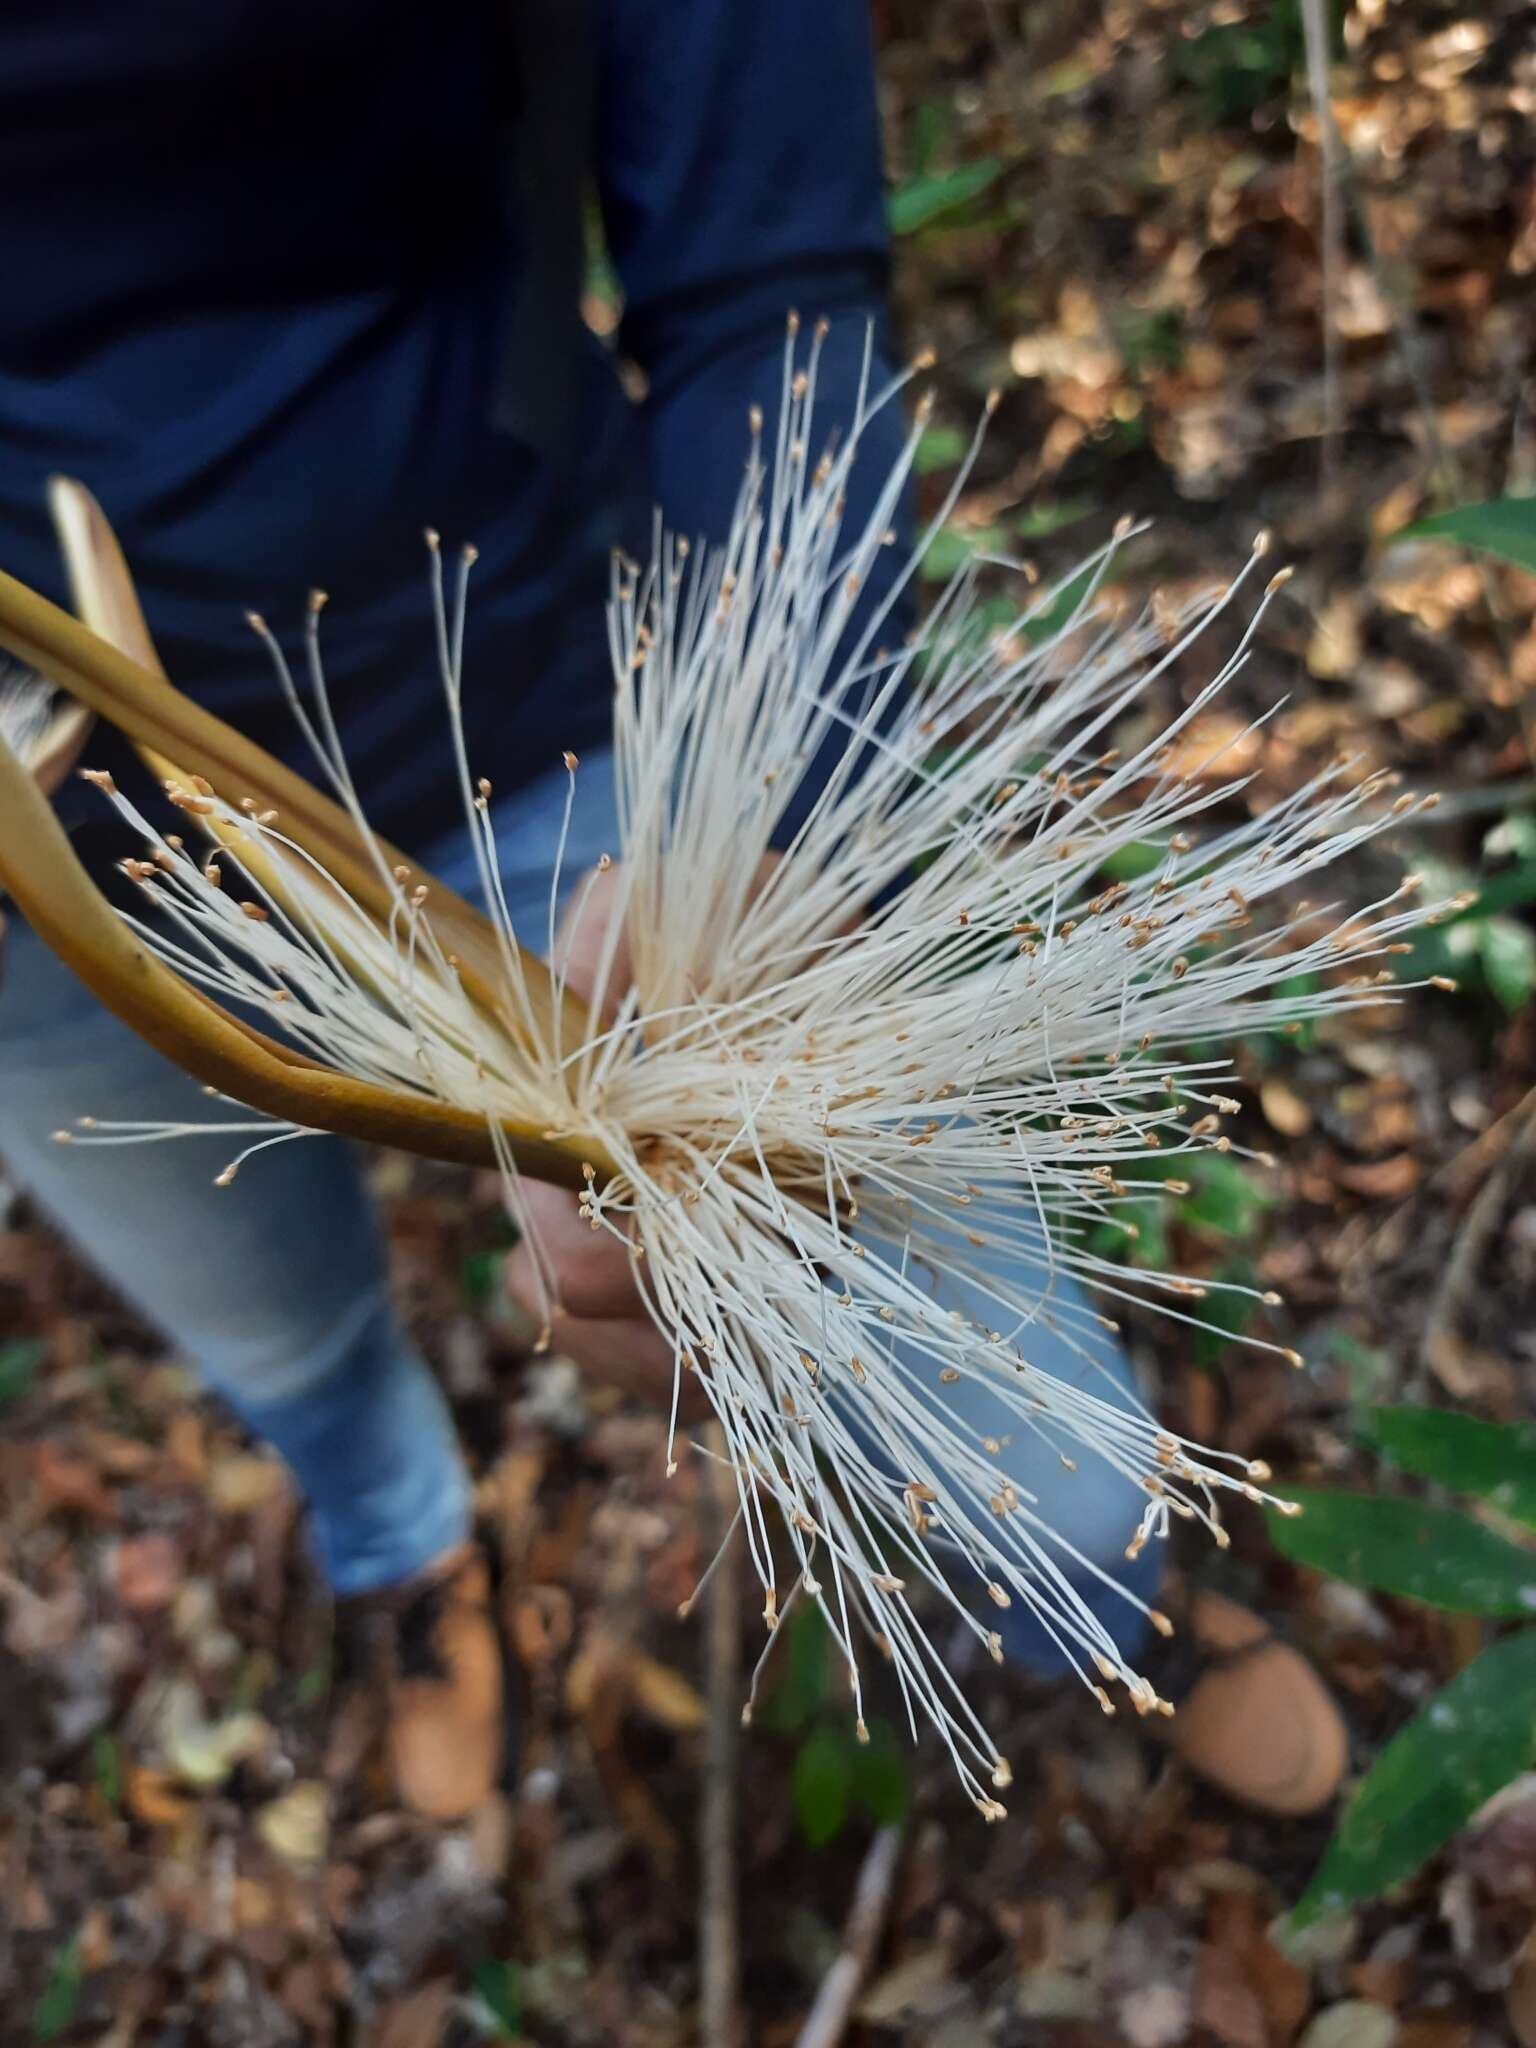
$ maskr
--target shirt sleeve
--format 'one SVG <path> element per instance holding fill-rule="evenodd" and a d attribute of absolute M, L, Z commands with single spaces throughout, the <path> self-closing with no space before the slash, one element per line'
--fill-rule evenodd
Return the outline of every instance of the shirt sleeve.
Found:
<path fill-rule="evenodd" d="M 719 539 L 729 526 L 748 449 L 748 410 L 761 407 L 770 444 L 781 390 L 786 315 L 830 322 L 817 379 L 817 441 L 842 428 L 853 414 L 873 330 L 873 387 L 890 375 L 892 354 L 886 298 L 889 257 L 869 0 L 600 0 L 598 172 L 609 249 L 625 295 L 621 345 L 647 376 L 644 417 L 653 492 L 669 527 L 692 538 Z M 900 407 L 886 405 L 868 423 L 850 481 L 844 526 L 861 529 L 898 455 L 905 429 Z M 849 629 L 854 640 L 906 557 L 911 515 L 905 507 L 894 546 L 885 550 Z M 833 764 L 834 746 L 808 771 L 786 826 L 792 828 Z M 897 638 L 911 621 L 899 604 L 888 625 Z"/>

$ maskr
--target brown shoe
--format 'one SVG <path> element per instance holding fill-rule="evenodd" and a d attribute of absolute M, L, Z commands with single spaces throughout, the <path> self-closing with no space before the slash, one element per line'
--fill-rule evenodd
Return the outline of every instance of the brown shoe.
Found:
<path fill-rule="evenodd" d="M 1338 1707 L 1309 1661 L 1258 1615 L 1213 1591 L 1195 1590 L 1185 1599 L 1178 1629 L 1182 1649 L 1193 1657 L 1180 1682 L 1152 1673 L 1160 1691 L 1171 1693 L 1176 1712 L 1160 1725 L 1164 1738 L 1188 1767 L 1240 1803 L 1268 1815 L 1292 1817 L 1316 1812 L 1336 1796 L 1348 1765 L 1348 1734 Z"/>
<path fill-rule="evenodd" d="M 483 1804 L 500 1780 L 505 1752 L 505 1688 L 502 1650 L 492 1610 L 486 1561 L 467 1544 L 450 1553 L 405 1587 L 350 1604 L 342 1633 L 363 1646 L 361 1677 L 374 1689 L 371 1705 L 383 1703 L 385 1747 L 400 1804 L 426 1818 L 447 1822 L 467 1818 Z M 345 1772 L 346 1734 L 339 1728 L 333 1748 L 332 1771 Z"/>

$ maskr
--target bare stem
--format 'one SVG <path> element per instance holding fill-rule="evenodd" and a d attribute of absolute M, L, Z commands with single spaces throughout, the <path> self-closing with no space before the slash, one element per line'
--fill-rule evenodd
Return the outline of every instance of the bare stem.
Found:
<path fill-rule="evenodd" d="M 726 1545 L 707 1597 L 706 1638 L 708 1716 L 702 1792 L 700 1932 L 702 2039 L 721 2048 L 737 2048 L 741 2038 L 736 1813 L 740 1702 L 740 1630 L 741 1616 L 740 1553 L 733 1539 L 737 1498 L 724 1435 L 716 1422 L 709 1427 L 708 1440 L 713 1457 L 706 1462 L 703 1482 L 706 1499 L 705 1547 Z"/>
<path fill-rule="evenodd" d="M 898 1865 L 904 1831 L 898 1826 L 884 1826 L 875 1834 L 861 1870 L 844 1932 L 842 1951 L 820 1986 L 817 1997 L 797 2039 L 796 2048 L 836 2048 L 847 2030 L 855 2001 L 872 1964 L 884 1926 Z"/>

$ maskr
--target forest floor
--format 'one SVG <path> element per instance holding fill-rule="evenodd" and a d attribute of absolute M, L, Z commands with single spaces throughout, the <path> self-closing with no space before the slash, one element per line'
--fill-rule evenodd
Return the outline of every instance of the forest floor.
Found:
<path fill-rule="evenodd" d="M 495 1188 L 384 1160 L 395 1281 L 442 1374 L 476 1473 L 522 1691 L 516 1789 L 458 1830 L 394 1810 L 376 1762 L 328 1780 L 330 1610 L 305 1557 L 302 1515 L 279 1469 L 79 1266 L 23 1200 L 0 1227 L 0 2040 L 213 2047 L 510 2040 L 671 2048 L 700 2040 L 701 1874 L 712 1796 L 732 1815 L 740 1910 L 701 1916 L 716 1952 L 735 1935 L 743 2006 L 761 2048 L 791 2048 L 836 1953 L 860 1871 L 885 1876 L 884 1917 L 848 2039 L 936 2048 L 1491 2048 L 1536 2040 L 1536 1783 L 1388 1899 L 1322 1923 L 1303 1939 L 1281 1929 L 1328 1839 L 1331 1818 L 1247 1818 L 1074 1689 L 968 1673 L 1017 1772 L 1007 1824 L 985 1829 L 927 1747 L 839 1792 L 828 1680 L 803 1630 L 758 1725 L 732 1748 L 710 1709 L 735 1721 L 732 1664 L 754 1639 L 743 1587 L 739 1644 L 676 1616 L 710 1550 L 711 1505 L 688 1466 L 664 1481 L 660 1421 L 579 1386 L 562 1361 L 533 1358 L 499 1287 Z M 1131 1333 L 1169 1423 L 1301 1481 L 1380 1480 L 1350 1423 L 1363 1402 L 1414 1398 L 1505 1420 L 1536 1394 L 1536 580 L 1436 544 L 1390 537 L 1420 514 L 1536 486 L 1536 32 L 1520 1 L 1362 0 L 1343 15 L 1334 100 L 1343 150 L 1336 366 L 1326 375 L 1318 119 L 1290 2 L 888 0 L 878 10 L 905 342 L 936 350 L 938 405 L 923 464 L 935 504 L 988 390 L 1003 393 L 946 547 L 1025 556 L 1062 575 L 1126 513 L 1150 520 L 1114 566 L 1127 595 L 1184 590 L 1228 574 L 1269 528 L 1294 577 L 1248 667 L 1190 745 L 1230 738 L 1261 805 L 1342 750 L 1445 794 L 1399 858 L 1455 883 L 1500 877 L 1500 914 L 1456 928 L 1457 994 L 1420 993 L 1297 1038 L 1246 1042 L 1248 1139 L 1275 1150 L 1272 1173 L 1221 1181 L 1161 1210 L 1168 1256 L 1181 1271 L 1254 1275 L 1283 1293 L 1302 1367 L 1147 1322 Z M 1256 1513 L 1236 1526 L 1224 1582 L 1285 1618 L 1345 1706 L 1356 1771 L 1484 1639 L 1484 1625 L 1342 1587 L 1279 1560 Z M 874 1815 L 906 1808 L 899 1853 L 887 1865 Z M 1166 714 L 1209 670 L 1176 674 L 1153 713 Z"/>

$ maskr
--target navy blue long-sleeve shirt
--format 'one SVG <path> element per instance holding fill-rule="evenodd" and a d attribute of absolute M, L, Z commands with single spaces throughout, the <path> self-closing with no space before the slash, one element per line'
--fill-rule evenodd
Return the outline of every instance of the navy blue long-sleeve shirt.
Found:
<path fill-rule="evenodd" d="M 602 611 L 611 546 L 646 547 L 652 504 L 688 535 L 720 536 L 740 482 L 749 404 L 776 401 L 787 308 L 834 321 L 820 382 L 824 426 L 849 412 L 870 321 L 881 318 L 886 244 L 867 0 L 592 0 L 593 168 L 625 305 L 621 342 L 649 383 L 639 409 L 624 399 L 610 354 L 584 333 L 575 454 L 554 463 L 492 425 L 504 322 L 517 297 L 526 224 L 507 208 L 500 146 L 511 106 L 502 0 L 223 0 L 162 0 L 128 9 L 117 0 L 7 0 L 0 27 L 0 566 L 62 598 L 62 572 L 43 506 L 47 475 L 63 470 L 91 486 L 121 535 L 167 669 L 182 687 L 288 759 L 306 764 L 243 610 L 296 626 L 308 587 L 327 588 L 327 673 L 349 755 L 377 825 L 417 849 L 453 822 L 456 805 L 432 650 L 421 528 L 476 542 L 465 701 L 473 766 L 505 791 L 604 735 L 610 708 Z M 890 413 L 873 429 L 849 517 L 885 474 L 901 423 Z"/>

